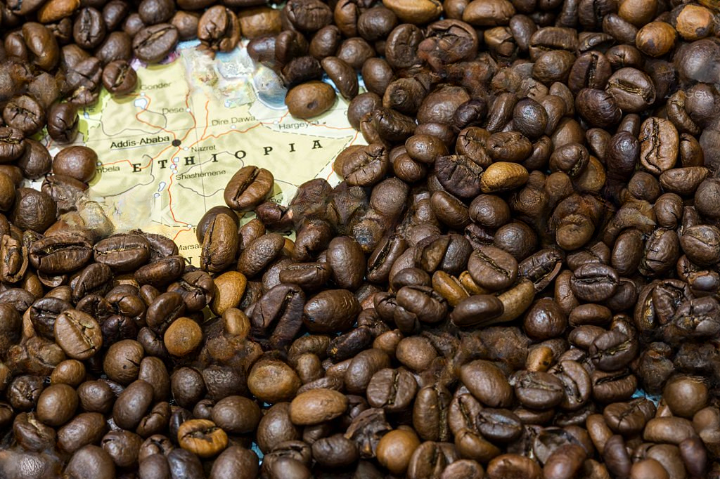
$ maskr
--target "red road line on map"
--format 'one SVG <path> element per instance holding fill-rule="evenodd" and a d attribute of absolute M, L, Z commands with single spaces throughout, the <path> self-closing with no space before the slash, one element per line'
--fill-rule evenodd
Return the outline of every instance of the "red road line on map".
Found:
<path fill-rule="evenodd" d="M 264 124 L 260 122 L 244 130 L 236 130 L 238 129 L 228 131 L 217 135 L 209 135 L 206 137 L 201 138 L 198 142 L 206 140 L 210 138 L 214 138 L 217 139 L 223 136 L 233 133 L 245 133 L 251 130 L 263 125 Z"/>
<path fill-rule="evenodd" d="M 103 162 L 103 165 L 114 165 L 120 163 L 127 163 L 131 166 L 133 165 L 131 161 L 127 159 L 122 159 L 124 160 L 120 160 L 113 162 Z"/>
<path fill-rule="evenodd" d="M 171 213 L 171 215 L 174 221 L 188 225 L 189 223 L 179 220 L 175 217 L 175 214 L 173 208 L 172 194 L 170 190 L 174 182 L 174 178 L 175 176 L 176 175 L 172 174 L 169 180 L 169 183 L 167 189 L 168 194 L 169 198 L 168 203 L 168 207 Z"/>
<path fill-rule="evenodd" d="M 177 137 L 174 132 L 168 130 L 158 125 L 152 124 L 143 120 L 139 117 L 143 112 L 148 111 L 150 105 L 151 105 L 152 101 L 151 97 L 145 96 L 149 104 L 142 110 L 135 115 L 136 119 L 140 122 L 144 124 L 158 129 L 162 131 L 172 135 L 175 140 Z"/>
<path fill-rule="evenodd" d="M 203 138 L 206 132 L 209 125 L 209 107 L 208 109 L 209 103 L 209 99 L 204 106 L 206 114 L 205 117 L 205 126 L 202 136 L 201 134 L 201 138 Z"/>
<path fill-rule="evenodd" d="M 196 125 L 197 121 L 195 117 L 194 113 L 195 112 L 190 109 L 190 93 L 189 91 L 186 95 L 186 99 L 185 102 L 187 111 L 188 109 L 187 113 L 189 113 L 193 120 L 193 129 Z"/>
<path fill-rule="evenodd" d="M 173 241 L 175 241 L 180 234 L 184 232 L 191 231 L 192 228 L 188 228 L 182 229 L 179 231 L 177 233 L 173 238 Z"/>

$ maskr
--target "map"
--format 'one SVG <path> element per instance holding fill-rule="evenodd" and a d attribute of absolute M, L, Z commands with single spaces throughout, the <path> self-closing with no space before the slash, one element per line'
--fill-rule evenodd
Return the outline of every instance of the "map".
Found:
<path fill-rule="evenodd" d="M 230 53 L 211 56 L 195 48 L 199 42 L 185 42 L 161 65 L 146 66 L 134 60 L 133 66 L 138 73 L 138 87 L 132 95 L 114 97 L 103 89 L 97 104 L 81 112 L 79 134 L 75 143 L 94 148 L 99 158 L 96 177 L 90 184 L 89 199 L 98 202 L 119 232 L 135 229 L 163 234 L 175 240 L 181 252 L 191 264 L 198 264 L 200 248 L 195 237 L 195 227 L 205 212 L 215 206 L 224 205 L 223 190 L 228 181 L 237 170 L 248 164 L 268 168 L 275 176 L 275 187 L 271 200 L 285 205 L 292 199 L 298 186 L 311 178 L 324 177 L 334 184 L 339 181 L 332 171 L 332 161 L 346 146 L 365 143 L 362 136 L 352 128 L 346 117 L 348 103 L 339 96 L 335 106 L 327 113 L 310 121 L 296 119 L 289 114 L 283 103 L 286 91 L 272 70 L 261 65 L 254 65 L 243 44 Z M 47 137 L 42 139 L 53 155 L 67 145 L 56 145 Z"/>

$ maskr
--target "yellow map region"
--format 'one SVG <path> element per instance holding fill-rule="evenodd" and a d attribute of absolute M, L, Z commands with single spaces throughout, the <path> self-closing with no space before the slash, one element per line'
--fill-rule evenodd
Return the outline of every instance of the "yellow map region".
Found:
<path fill-rule="evenodd" d="M 123 97 L 113 97 L 104 91 L 96 106 L 82 113 L 78 143 L 92 147 L 99 155 L 98 172 L 90 187 L 90 199 L 100 202 L 119 232 L 139 228 L 148 232 L 165 234 L 177 242 L 183 255 L 193 264 L 198 264 L 199 248 L 195 235 L 195 227 L 204 213 L 213 206 L 223 205 L 223 189 L 233 174 L 244 165 L 257 165 L 273 171 L 276 184 L 272 200 L 287 205 L 301 183 L 320 176 L 337 183 L 332 170 L 332 161 L 348 144 L 363 143 L 362 137 L 349 125 L 346 117 L 347 102 L 339 98 L 331 111 L 311 122 L 293 118 L 282 105 L 283 91 L 277 84 L 277 78 L 264 68 L 253 66 L 243 49 L 213 59 L 192 47 L 180 48 L 169 64 L 137 68 L 139 86 L 133 94 Z"/>

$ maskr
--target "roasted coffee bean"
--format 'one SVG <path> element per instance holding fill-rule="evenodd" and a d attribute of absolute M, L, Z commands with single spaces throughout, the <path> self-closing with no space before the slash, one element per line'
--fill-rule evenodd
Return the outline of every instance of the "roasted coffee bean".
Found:
<path fill-rule="evenodd" d="M 360 305 L 352 294 L 346 290 L 329 290 L 317 294 L 308 300 L 304 307 L 303 322 L 308 329 L 315 333 L 325 333 L 331 331 L 344 331 L 350 328 L 355 320 L 360 311 Z"/>
<path fill-rule="evenodd" d="M 618 123 L 622 117 L 622 111 L 615 98 L 611 93 L 600 89 L 584 88 L 578 94 L 576 98 L 576 107 L 579 113 L 587 122 L 593 126 L 604 128 L 610 127 Z"/>
<path fill-rule="evenodd" d="M 166 23 L 161 23 L 146 27 L 137 32 L 133 39 L 133 51 L 136 57 L 148 63 L 157 63 L 166 57 L 175 47 L 179 39 L 178 30 L 173 26 Z"/>
<path fill-rule="evenodd" d="M 504 290 L 514 283 L 517 278 L 518 264 L 514 257 L 510 254 L 500 249 L 493 246 L 481 246 L 472 253 L 468 262 L 468 270 L 476 284 L 491 291 L 495 291 Z"/>
<path fill-rule="evenodd" d="M 90 7 L 81 8 L 76 17 L 73 28 L 73 38 L 78 45 L 87 49 L 92 49 L 98 46 L 104 38 L 106 34 L 106 26 L 101 12 L 94 8 Z"/>
<path fill-rule="evenodd" d="M 496 297 L 491 295 L 473 295 L 459 302 L 451 314 L 450 318 L 454 324 L 461 328 L 470 327 L 476 327 L 486 324 L 490 321 L 499 318 L 504 312 L 504 303 Z"/>
<path fill-rule="evenodd" d="M 125 60 L 129 61 L 132 57 L 132 40 L 130 36 L 123 32 L 113 32 L 109 34 L 98 48 L 95 55 L 100 61 L 105 66 L 114 61 L 121 60 Z"/>
<path fill-rule="evenodd" d="M 68 176 L 87 183 L 91 181 L 95 174 L 98 160 L 97 154 L 89 148 L 80 146 L 74 146 L 61 150 L 55 157 L 53 163 L 53 173 Z"/>
<path fill-rule="evenodd" d="M 63 425 L 73 417 L 76 408 L 78 404 L 78 398 L 77 394 L 73 388 L 64 384 L 54 384 L 42 391 L 38 399 L 37 408 L 37 415 L 39 420 L 48 425 L 55 427 Z"/>
<path fill-rule="evenodd" d="M 48 134 L 56 141 L 63 143 L 70 143 L 74 141 L 78 133 L 79 119 L 76 106 L 70 103 L 58 103 L 50 107 L 47 114 L 47 122 Z"/>
<path fill-rule="evenodd" d="M 168 288 L 168 292 L 175 292 L 181 294 L 189 311 L 193 312 L 202 310 L 207 305 L 211 303 L 214 298 L 215 294 L 213 281 L 208 274 L 202 271 L 191 271 L 184 274 L 179 281 L 171 284 Z"/>
<path fill-rule="evenodd" d="M 526 159 L 530 154 L 532 150 L 532 144 L 529 139 L 520 133 L 516 132 L 498 132 L 491 135 L 487 141 L 487 149 L 490 156 L 494 162 L 500 162 L 504 161 L 515 162 L 520 162 Z M 523 106 L 520 102 L 518 105 Z"/>
<path fill-rule="evenodd" d="M 461 369 L 460 377 L 463 383 L 478 400 L 490 407 L 506 407 L 510 405 L 513 396 L 511 387 L 501 370 L 496 366 L 490 362 L 482 360 L 477 360 L 465 365 Z"/>
<path fill-rule="evenodd" d="M 647 421 L 652 418 L 655 411 L 654 405 L 646 399 L 639 399 L 626 403 L 615 403 L 608 406 L 603 410 L 603 415 L 608 426 L 615 432 L 621 434 L 634 434 L 642 431 Z"/>
<path fill-rule="evenodd" d="M 353 290 L 358 288 L 362 282 L 364 270 L 366 265 L 364 255 L 358 243 L 350 237 L 339 237 L 332 240 L 328 246 L 327 261 L 333 272 L 332 276 L 336 283 L 341 287 Z"/>
<path fill-rule="evenodd" d="M 218 214 L 207 227 L 203 235 L 201 258 L 200 260 L 202 269 L 213 273 L 222 272 L 230 265 L 235 262 L 238 249 L 238 244 L 237 225 L 233 216 L 225 214 Z"/>
<path fill-rule="evenodd" d="M 352 100 L 358 93 L 358 84 L 356 72 L 344 61 L 336 57 L 329 56 L 322 59 L 322 68 L 338 88 L 343 97 L 348 100 Z"/>
<path fill-rule="evenodd" d="M 14 98 L 7 102 L 2 112 L 3 119 L 8 126 L 16 129 L 26 136 L 31 136 L 41 130 L 45 123 L 45 112 L 42 106 L 34 99 L 27 95 L 22 95 Z"/>
<path fill-rule="evenodd" d="M 675 165 L 678 155 L 679 135 L 674 125 L 668 120 L 659 119 L 652 117 L 645 121 L 642 126 L 639 138 L 641 150 L 640 157 L 642 166 L 651 173 L 658 174 L 670 169 Z"/>
<path fill-rule="evenodd" d="M 267 348 L 285 348 L 291 343 L 301 328 L 304 319 L 303 310 L 305 303 L 305 295 L 299 287 L 289 284 L 279 284 L 263 295 L 257 302 L 257 306 L 253 311 L 251 317 L 251 328 L 250 335 L 263 346 Z M 324 300 L 314 303 L 320 306 L 320 313 L 331 315 L 336 313 L 322 308 L 327 304 Z"/>
<path fill-rule="evenodd" d="M 59 313 L 55 320 L 53 329 L 56 342 L 68 356 L 74 359 L 84 360 L 89 358 L 96 354 L 100 349 L 102 345 L 102 335 L 99 324 L 91 316 L 76 310 L 68 309 Z"/>
<path fill-rule="evenodd" d="M 335 362 L 340 362 L 351 358 L 356 354 L 370 345 L 373 341 L 373 333 L 368 326 L 359 327 L 337 337 L 331 341 L 327 348 L 327 354 L 330 359 Z"/>
<path fill-rule="evenodd" d="M 149 285 L 162 287 L 180 278 L 184 272 L 185 266 L 185 260 L 180 256 L 170 256 L 144 266 L 135 271 L 134 277 L 140 285 Z"/>
<path fill-rule="evenodd" d="M 483 168 L 477 164 L 469 157 L 462 155 L 451 155 L 449 156 L 441 156 L 436 159 L 435 166 L 435 172 L 440 183 L 451 193 L 462 198 L 467 198 L 476 197 L 481 191 L 481 185 L 480 178 Z"/>
<path fill-rule="evenodd" d="M 258 205 L 268 197 L 272 190 L 274 181 L 273 175 L 268 170 L 251 166 L 240 169 L 233 177 L 225 190 L 225 201 L 228 206 L 234 210 L 242 212 L 252 208 Z"/>
<path fill-rule="evenodd" d="M 167 350 L 171 355 L 182 357 L 187 356 L 197 349 L 201 342 L 203 337 L 202 331 L 200 327 L 196 322 L 189 318 L 181 317 L 171 323 L 164 334 L 164 343 Z"/>
<path fill-rule="evenodd" d="M 56 434 L 55 430 L 39 421 L 36 413 L 23 413 L 17 415 L 12 425 L 13 433 L 16 441 L 24 448 L 29 451 L 42 451 L 48 448 L 53 448 L 56 440 Z M 7 408 L 11 407 L 6 404 Z"/>
<path fill-rule="evenodd" d="M 198 26 L 198 37 L 202 42 L 213 50 L 224 52 L 232 51 L 236 46 L 240 39 L 240 24 L 237 17 L 233 11 L 220 5 L 216 5 L 205 11 L 199 21 Z"/>
<path fill-rule="evenodd" d="M 0 243 L 0 253 L 4 260 L 2 265 L 0 265 L 0 278 L 7 283 L 16 283 L 21 280 L 27 269 L 28 263 L 28 257 L 26 248 L 23 248 L 20 242 L 5 234 Z"/>
<path fill-rule="evenodd" d="M 3 164 L 17 159 L 24 154 L 26 143 L 24 140 L 24 135 L 22 131 L 16 128 L 3 126 L 4 127 L 0 127 L 0 158 Z"/>
<path fill-rule="evenodd" d="M 332 17 L 332 13 L 327 5 L 317 1 L 311 0 L 297 0 L 286 4 L 284 11 L 285 15 L 295 28 L 303 32 L 314 32 L 322 28 L 330 23 Z"/>
<path fill-rule="evenodd" d="M 101 475 L 112 474 L 115 472 L 115 466 L 111 457 L 102 448 L 92 445 L 87 445 L 79 450 L 74 454 L 68 463 L 65 472 L 69 477 L 93 477 Z"/>
<path fill-rule="evenodd" d="M 110 267 L 102 263 L 93 263 L 84 269 L 79 275 L 73 291 L 73 300 L 76 304 L 83 298 L 91 294 L 103 295 L 109 291 L 111 286 L 111 282 L 113 277 Z"/>
<path fill-rule="evenodd" d="M 510 384 L 514 387 L 515 395 L 523 406 L 533 409 L 544 409 L 551 408 L 561 403 L 564 397 L 563 390 L 563 384 L 558 378 L 548 373 L 527 371 L 518 373 L 510 378 Z"/>
<path fill-rule="evenodd" d="M 19 313 L 25 313 L 32 305 L 35 300 L 35 296 L 27 290 L 19 288 L 11 288 L 0 294 L 0 301 L 4 304 L 9 304 Z"/>
<path fill-rule="evenodd" d="M 42 185 L 41 191 L 49 195 L 56 202 L 58 212 L 62 214 L 75 210 L 78 203 L 85 196 L 88 186 L 84 183 L 73 178 L 60 175 L 51 175 L 46 177 Z"/>
<path fill-rule="evenodd" d="M 229 475 L 233 475 L 241 479 L 249 479 L 258 475 L 259 471 L 259 460 L 255 452 L 240 446 L 233 445 L 226 448 L 216 459 L 210 472 L 210 478 L 214 479 L 218 479 Z"/>
<path fill-rule="evenodd" d="M 119 59 L 108 63 L 103 70 L 102 77 L 102 83 L 105 88 L 113 94 L 118 95 L 125 95 L 134 91 L 137 84 L 137 74 L 134 69 L 130 66 L 127 60 Z"/>
<path fill-rule="evenodd" d="M 571 283 L 571 287 L 574 293 L 579 299 L 583 300 L 596 302 L 605 300 L 611 297 L 617 288 L 617 284 L 619 279 L 616 271 L 608 266 L 600 264 L 588 264 L 582 266 L 575 270 Z"/>
<path fill-rule="evenodd" d="M 25 177 L 32 179 L 37 179 L 48 173 L 51 167 L 51 158 L 47 150 L 38 141 L 30 139 L 26 139 L 27 146 L 24 154 L 16 163 Z"/>
<path fill-rule="evenodd" d="M 148 241 L 140 235 L 118 235 L 103 240 L 94 245 L 94 259 L 98 262 L 106 264 L 114 271 L 119 272 L 128 272 L 136 269 L 148 261 L 150 254 L 150 247 Z"/>
<path fill-rule="evenodd" d="M 312 444 L 313 458 L 324 467 L 333 468 L 340 468 L 350 466 L 356 462 L 359 457 L 359 453 L 354 443 L 340 434 L 337 434 L 332 436 L 321 439 Z"/>
<path fill-rule="evenodd" d="M 636 68 L 627 67 L 617 70 L 608 80 L 606 91 L 612 95 L 615 99 L 619 108 L 624 111 L 635 113 L 641 111 L 654 103 L 656 96 L 655 86 L 649 76 Z"/>
<path fill-rule="evenodd" d="M 224 430 L 218 427 L 211 421 L 203 419 L 191 419 L 183 423 L 178 430 L 178 443 L 184 449 L 198 455 L 199 457 L 204 458 L 215 456 L 227 446 L 228 442 L 228 438 Z"/>
<path fill-rule="evenodd" d="M 40 233 L 46 230 L 51 224 L 55 222 L 57 210 L 56 204 L 48 194 L 28 188 L 18 188 L 16 191 L 16 196 L 13 208 L 10 214 L 10 218 L 15 226 Z"/>
<path fill-rule="evenodd" d="M 380 144 L 372 144 L 355 151 L 343 159 L 339 172 L 345 179 L 349 185 L 356 186 L 371 186 L 379 182 L 386 174 L 390 165 L 386 148 Z"/>
<path fill-rule="evenodd" d="M 330 85 L 319 81 L 313 81 L 296 86 L 289 91 L 285 100 L 291 114 L 297 118 L 306 119 L 318 116 L 330 109 L 335 104 L 336 98 L 335 92 Z"/>
<path fill-rule="evenodd" d="M 408 409 L 412 402 L 417 390 L 417 384 L 413 376 L 407 371 L 388 369 L 384 369 L 379 371 L 373 376 L 368 385 L 367 395 L 369 404 L 373 407 L 383 408 L 388 412 L 399 412 Z"/>

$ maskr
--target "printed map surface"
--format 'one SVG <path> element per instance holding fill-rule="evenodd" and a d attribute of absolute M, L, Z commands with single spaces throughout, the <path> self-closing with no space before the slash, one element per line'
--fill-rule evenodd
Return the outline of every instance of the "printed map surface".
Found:
<path fill-rule="evenodd" d="M 104 90 L 97 104 L 81 113 L 80 133 L 76 142 L 93 148 L 99 155 L 97 175 L 90 185 L 90 199 L 99 202 L 119 232 L 137 228 L 149 232 L 166 234 L 177 242 L 183 255 L 193 264 L 197 265 L 199 250 L 194 229 L 204 213 L 213 206 L 224 205 L 223 188 L 237 170 L 246 165 L 262 166 L 272 171 L 276 179 L 272 200 L 286 205 L 292 198 L 298 186 L 311 178 L 324 177 L 333 183 L 338 181 L 332 170 L 332 162 L 339 152 L 349 145 L 363 142 L 362 136 L 351 127 L 346 117 L 348 103 L 340 97 L 331 111 L 311 121 L 296 119 L 289 114 L 283 103 L 286 91 L 275 74 L 268 68 L 253 64 L 243 46 L 228 54 L 218 54 L 214 59 L 195 48 L 198 43 L 186 42 L 163 64 L 149 67 L 135 62 L 139 81 L 137 90 L 130 95 L 115 98 Z M 53 154 L 60 150 L 47 136 L 43 140 Z"/>

